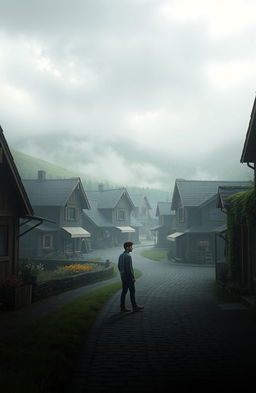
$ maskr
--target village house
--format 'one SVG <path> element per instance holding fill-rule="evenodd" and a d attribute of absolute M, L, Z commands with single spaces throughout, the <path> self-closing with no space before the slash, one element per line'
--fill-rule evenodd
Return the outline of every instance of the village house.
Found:
<path fill-rule="evenodd" d="M 191 263 L 214 264 L 224 253 L 224 242 L 219 241 L 216 234 L 222 233 L 226 225 L 226 216 L 221 210 L 216 207 L 218 188 L 220 186 L 249 186 L 251 182 L 233 181 L 204 181 L 177 179 L 175 183 L 171 207 L 176 213 L 176 231 L 167 237 L 169 241 L 170 247 L 169 253 L 170 257 L 177 261 L 181 261 Z"/>
<path fill-rule="evenodd" d="M 36 217 L 25 189 L 22 182 L 18 171 L 8 145 L 1 127 L 0 128 L 0 281 L 2 281 L 17 274 L 19 254 L 19 241 L 24 233 L 22 229 L 22 220 L 33 220 L 37 225 L 43 222 L 42 217 Z"/>
<path fill-rule="evenodd" d="M 135 243 L 139 243 L 139 229 L 141 225 L 131 214 L 135 207 L 129 194 L 125 188 L 113 189 L 104 189 L 103 185 L 99 185 L 98 191 L 87 191 L 88 198 L 92 209 L 83 211 L 84 226 L 89 230 L 92 235 L 92 248 L 102 248 L 122 245 L 125 241 L 131 241 Z"/>
<path fill-rule="evenodd" d="M 83 186 L 79 177 L 67 179 L 47 179 L 45 171 L 39 170 L 37 179 L 23 179 L 23 183 L 34 210 L 36 214 L 45 217 L 52 222 L 46 222 L 39 226 L 32 232 L 28 233 L 21 242 L 20 249 L 20 253 L 21 257 L 27 257 L 44 256 L 47 254 L 53 254 L 60 253 L 69 256 L 76 256 L 82 253 L 87 253 L 90 249 L 90 234 L 82 225 L 83 210 L 90 208 L 89 202 L 85 193 Z M 34 224 L 31 222 L 26 224 L 27 227 Z"/>
<path fill-rule="evenodd" d="M 158 217 L 158 225 L 155 227 L 151 229 L 151 231 L 154 235 L 155 245 L 159 247 L 169 247 L 169 243 L 166 237 L 175 231 L 175 212 L 171 210 L 171 202 L 159 202 L 157 203 L 156 212 L 156 217 Z"/>
<path fill-rule="evenodd" d="M 151 229 L 153 225 L 152 224 L 153 221 L 151 215 L 150 216 L 150 211 L 152 208 L 148 200 L 147 196 L 143 195 L 140 195 L 130 194 L 130 196 L 135 207 L 133 211 L 132 212 L 132 217 L 134 217 L 138 222 L 142 224 L 139 231 L 139 239 L 142 240 L 151 240 L 152 236 Z"/>

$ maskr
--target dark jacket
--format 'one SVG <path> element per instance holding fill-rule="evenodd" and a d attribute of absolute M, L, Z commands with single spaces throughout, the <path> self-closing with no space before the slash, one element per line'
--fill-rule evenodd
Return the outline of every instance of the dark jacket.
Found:
<path fill-rule="evenodd" d="M 125 251 L 119 257 L 118 266 L 119 272 L 120 270 L 121 279 L 123 279 L 134 280 L 135 278 L 132 263 L 132 259 L 129 253 Z"/>

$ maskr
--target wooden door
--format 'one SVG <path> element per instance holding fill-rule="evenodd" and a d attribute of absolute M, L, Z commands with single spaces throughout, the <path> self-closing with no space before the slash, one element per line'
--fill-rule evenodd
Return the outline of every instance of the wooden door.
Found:
<path fill-rule="evenodd" d="M 12 218 L 4 217 L 0 217 L 0 281 L 13 274 L 14 274 L 14 265 L 13 261 L 14 255 L 14 226 Z"/>

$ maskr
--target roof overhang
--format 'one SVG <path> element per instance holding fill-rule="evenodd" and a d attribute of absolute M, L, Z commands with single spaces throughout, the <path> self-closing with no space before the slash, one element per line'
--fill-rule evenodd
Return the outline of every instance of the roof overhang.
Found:
<path fill-rule="evenodd" d="M 123 233 L 134 233 L 135 231 L 135 229 L 129 226 L 117 227 L 119 226 L 115 227 Z"/>
<path fill-rule="evenodd" d="M 62 229 L 71 235 L 71 238 L 86 238 L 91 237 L 91 234 L 83 228 L 81 227 L 62 227 Z"/>
<path fill-rule="evenodd" d="M 177 238 L 185 234 L 183 233 L 185 232 L 176 232 L 167 236 L 167 240 L 171 241 L 175 241 L 176 239 Z"/>

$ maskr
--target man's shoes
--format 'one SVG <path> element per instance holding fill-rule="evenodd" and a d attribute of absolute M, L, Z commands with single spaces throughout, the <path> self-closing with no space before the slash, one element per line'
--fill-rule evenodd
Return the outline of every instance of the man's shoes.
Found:
<path fill-rule="evenodd" d="M 126 308 L 124 308 L 120 310 L 122 311 L 120 312 L 131 312 L 131 310 Z"/>
<path fill-rule="evenodd" d="M 135 306 L 137 307 L 133 307 L 133 312 L 140 311 L 144 309 L 144 306 Z"/>

